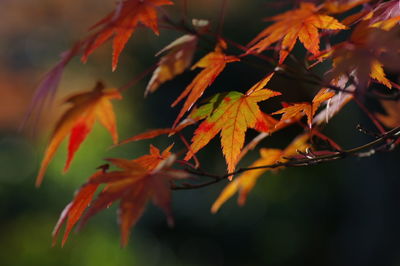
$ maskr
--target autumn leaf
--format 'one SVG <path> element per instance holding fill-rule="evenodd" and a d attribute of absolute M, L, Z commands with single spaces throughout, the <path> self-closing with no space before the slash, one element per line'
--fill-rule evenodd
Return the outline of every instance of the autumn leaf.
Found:
<path fill-rule="evenodd" d="M 324 59 L 329 57 L 333 57 L 333 68 L 327 75 L 327 80 L 333 80 L 337 79 L 341 76 L 351 76 L 359 87 L 359 90 L 365 90 L 369 83 L 371 78 L 384 85 L 389 88 L 392 88 L 392 84 L 386 77 L 383 66 L 393 71 L 397 71 L 399 67 L 397 62 L 400 58 L 398 52 L 398 48 L 400 44 L 395 31 L 387 31 L 376 28 L 371 28 L 368 21 L 363 21 L 358 24 L 353 31 L 349 41 L 341 43 L 333 47 L 319 58 Z"/>
<path fill-rule="evenodd" d="M 192 140 L 191 148 L 184 159 L 188 160 L 221 131 L 221 140 L 222 150 L 226 160 L 228 168 L 228 172 L 233 172 L 238 161 L 241 150 L 244 144 L 245 134 L 248 128 L 253 128 L 262 131 L 268 131 L 270 123 L 266 120 L 257 103 L 279 95 L 280 93 L 264 88 L 267 83 L 271 78 L 273 74 L 270 74 L 254 86 L 245 94 L 235 91 L 223 94 L 218 94 L 213 97 L 210 102 L 200 107 L 197 111 L 197 115 L 205 119 L 199 126 L 194 133 Z"/>
<path fill-rule="evenodd" d="M 240 60 L 236 57 L 232 56 L 228 56 L 223 53 L 223 50 L 226 49 L 226 43 L 220 40 L 214 51 L 208 54 L 201 59 L 193 66 L 192 65 L 192 70 L 196 68 L 204 68 L 193 80 L 186 88 L 178 98 L 173 102 L 171 106 L 173 107 L 175 106 L 186 97 L 187 98 L 183 106 L 174 123 L 173 127 L 175 127 L 186 112 L 190 110 L 194 104 L 202 95 L 207 87 L 209 87 L 224 69 L 227 63 L 238 61 Z"/>
<path fill-rule="evenodd" d="M 63 115 L 58 122 L 53 132 L 50 143 L 47 147 L 36 181 L 36 185 L 39 186 L 43 179 L 46 170 L 55 153 L 63 140 L 70 134 L 70 137 L 68 147 L 68 155 L 64 170 L 67 171 L 73 158 L 75 153 L 90 132 L 96 119 L 110 132 L 114 143 L 118 143 L 118 136 L 116 126 L 115 117 L 112 105 L 110 102 L 111 99 L 121 99 L 122 97 L 117 89 L 105 89 L 103 84 L 99 82 L 92 91 L 80 93 L 67 98 L 66 103 L 73 104 Z"/>
<path fill-rule="evenodd" d="M 118 143 L 118 146 L 121 145 L 136 141 L 148 139 L 152 139 L 161 135 L 166 135 L 171 136 L 181 131 L 188 126 L 192 125 L 197 122 L 198 119 L 193 119 L 189 116 L 188 118 L 184 120 L 178 125 L 174 128 L 162 128 L 149 130 L 145 132 L 135 135 Z"/>
<path fill-rule="evenodd" d="M 298 38 L 300 41 L 309 52 L 315 55 L 319 53 L 320 44 L 318 29 L 342 30 L 348 28 L 334 18 L 328 15 L 320 14 L 318 9 L 313 3 L 301 3 L 299 9 L 288 11 L 282 14 L 273 17 L 270 19 L 276 21 L 275 23 L 265 29 L 249 43 L 250 48 L 248 49 L 247 53 L 260 53 L 266 49 L 272 44 L 281 40 L 280 55 L 279 63 L 282 63 L 293 49 Z"/>
<path fill-rule="evenodd" d="M 124 247 L 127 244 L 132 227 L 142 215 L 148 201 L 152 200 L 154 204 L 161 208 L 166 214 L 169 225 L 173 224 L 171 209 L 170 205 L 171 199 L 170 182 L 173 180 L 186 178 L 190 175 L 182 170 L 176 170 L 170 169 L 175 157 L 170 151 L 172 145 L 162 152 L 154 146 L 150 146 L 150 154 L 138 158 L 134 160 L 118 159 L 108 159 L 109 162 L 120 169 L 106 173 L 100 173 L 92 176 L 88 182 L 83 188 L 92 185 L 106 184 L 105 188 L 92 203 L 86 214 L 82 219 L 82 223 L 100 211 L 106 208 L 116 201 L 120 200 L 118 216 L 119 216 L 121 235 L 121 242 Z M 78 216 L 69 211 L 67 215 L 62 215 L 62 218 L 66 216 L 70 219 L 78 220 L 82 214 L 80 211 Z M 65 218 L 55 227 L 58 231 Z M 79 204 L 74 198 L 72 205 Z M 68 236 L 69 231 L 66 231 L 66 236 Z"/>
<path fill-rule="evenodd" d="M 73 201 L 64 208 L 54 229 L 52 234 L 53 236 L 53 245 L 55 245 L 57 237 L 63 224 L 66 223 L 66 227 L 64 233 L 62 241 L 62 247 L 65 244 L 71 231 L 75 225 L 79 220 L 85 210 L 89 205 L 99 185 L 100 184 L 94 184 L 88 183 L 83 186 L 79 189 L 74 197 Z M 89 180 L 95 179 L 95 178 L 103 173 L 103 171 L 97 171 Z"/>
<path fill-rule="evenodd" d="M 113 51 L 112 66 L 113 72 L 116 68 L 118 63 L 118 59 L 127 42 L 135 31 L 137 27 L 140 23 L 145 26 L 151 29 L 155 34 L 159 35 L 157 12 L 156 8 L 165 5 L 172 5 L 174 2 L 167 0 L 126 0 L 119 3 L 115 10 L 95 24 L 91 29 L 99 29 L 86 40 L 86 45 L 84 53 L 81 61 L 86 62 L 89 55 L 96 49 L 108 40 L 108 39 L 113 38 Z"/>
<path fill-rule="evenodd" d="M 353 99 L 353 94 L 350 92 L 354 92 L 356 90 L 356 86 L 353 84 L 348 84 L 348 77 L 342 75 L 340 78 L 332 82 L 332 86 L 333 85 L 346 91 L 346 92 L 339 91 L 336 95 L 329 99 L 329 101 L 321 111 L 315 116 L 313 120 L 313 124 L 319 125 L 323 123 L 328 123 L 329 120 L 335 115 L 348 103 Z"/>
<path fill-rule="evenodd" d="M 359 5 L 364 4 L 371 1 L 372 0 L 329 0 L 325 2 L 323 6 L 329 13 L 333 14 L 342 13 L 354 8 Z"/>
<path fill-rule="evenodd" d="M 53 99 L 59 85 L 65 68 L 71 60 L 74 57 L 80 52 L 81 48 L 81 43 L 77 42 L 70 50 L 64 52 L 60 55 L 60 59 L 58 63 L 51 69 L 47 72 L 41 81 L 36 89 L 29 107 L 23 122 L 22 127 L 28 123 L 28 120 L 34 116 L 34 112 L 36 112 L 37 116 L 40 116 L 42 111 L 46 104 L 51 103 Z"/>
<path fill-rule="evenodd" d="M 120 142 L 116 145 L 123 145 L 132 142 L 149 139 L 152 139 L 159 136 L 164 135 L 172 136 L 180 132 L 187 127 L 190 126 L 207 117 L 211 113 L 204 113 L 204 106 L 201 110 L 194 108 L 187 117 L 179 123 L 176 127 L 170 128 L 164 128 L 152 129 L 142 133 L 133 136 Z M 269 121 L 272 126 L 272 118 L 265 114 L 265 120 Z M 271 121 L 267 120 L 270 119 Z"/>
<path fill-rule="evenodd" d="M 307 116 L 307 123 L 310 129 L 312 125 L 313 118 L 316 112 L 322 103 L 331 98 L 335 95 L 335 93 L 326 89 L 321 89 L 315 96 L 312 101 L 312 103 L 302 102 L 304 103 L 296 103 L 283 108 L 280 110 L 273 113 L 274 114 L 282 114 L 280 121 L 275 127 L 279 127 L 283 123 L 287 123 L 293 120 L 298 120 L 305 115 Z"/>
<path fill-rule="evenodd" d="M 391 0 L 393 1 L 389 1 L 382 3 L 380 3 L 371 13 L 371 18 L 369 22 L 371 26 L 385 30 L 390 30 L 395 26 L 399 24 L 400 18 L 400 8 L 399 1 L 397 0 Z"/>
<path fill-rule="evenodd" d="M 271 170 L 273 168 L 263 168 L 245 172 L 231 182 L 226 186 L 212 206 L 211 211 L 212 213 L 216 213 L 224 203 L 236 193 L 239 192 L 238 203 L 240 205 L 244 205 L 248 194 L 254 187 L 259 177 L 266 172 Z M 290 157 L 297 154 L 297 151 L 305 151 L 308 146 L 307 142 L 309 138 L 309 134 L 303 134 L 294 139 L 290 145 L 286 149 L 282 150 L 278 149 L 270 149 L 264 148 L 260 149 L 260 158 L 253 163 L 250 167 L 256 167 L 273 164 L 277 162 L 285 162 Z"/>
<path fill-rule="evenodd" d="M 196 49 L 198 40 L 197 36 L 188 34 L 181 37 L 174 41 L 170 44 L 161 50 L 157 55 L 165 53 L 161 58 L 155 71 L 147 86 L 145 91 L 145 95 L 152 92 L 156 91 L 159 86 L 165 82 L 172 79 L 176 76 L 184 72 L 190 65 L 192 61 L 194 53 Z"/>
<path fill-rule="evenodd" d="M 376 116 L 386 127 L 390 128 L 394 128 L 399 126 L 400 124 L 400 101 L 383 101 L 382 99 L 381 103 L 384 108 L 386 112 L 386 115 L 380 114 L 376 114 Z"/>
<path fill-rule="evenodd" d="M 193 56 L 196 50 L 199 37 L 197 36 L 209 31 L 209 22 L 206 20 L 200 20 L 194 19 L 192 22 L 197 34 L 187 34 L 177 39 L 162 49 L 156 55 L 164 54 L 161 58 L 156 69 L 153 74 L 145 90 L 145 97 L 148 93 L 152 93 L 157 90 L 160 85 L 167 81 L 184 72 L 189 67 L 192 62 Z"/>

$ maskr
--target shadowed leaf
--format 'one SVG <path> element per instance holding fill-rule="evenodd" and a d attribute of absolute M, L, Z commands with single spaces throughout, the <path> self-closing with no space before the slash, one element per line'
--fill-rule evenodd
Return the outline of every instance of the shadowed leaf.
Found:
<path fill-rule="evenodd" d="M 244 205 L 248 194 L 254 187 L 259 177 L 266 172 L 271 170 L 271 168 L 265 168 L 261 169 L 258 169 L 245 172 L 231 182 L 226 186 L 212 206 L 211 211 L 212 213 L 216 213 L 225 202 L 230 198 L 237 192 L 239 193 L 238 202 L 239 205 Z M 286 158 L 297 154 L 297 151 L 305 151 L 308 146 L 307 142 L 310 136 L 308 134 L 304 134 L 299 136 L 293 140 L 291 144 L 287 148 L 283 150 L 275 149 L 270 149 L 262 148 L 260 151 L 260 158 L 253 163 L 250 167 L 255 167 L 274 164 L 278 161 L 283 162 L 287 160 Z"/>

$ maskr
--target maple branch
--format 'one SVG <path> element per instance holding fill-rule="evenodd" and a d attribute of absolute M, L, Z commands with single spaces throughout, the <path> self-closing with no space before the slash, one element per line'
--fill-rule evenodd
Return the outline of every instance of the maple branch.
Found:
<path fill-rule="evenodd" d="M 239 162 L 249 151 L 254 149 L 263 139 L 271 135 L 269 134 L 271 133 L 261 132 L 245 146 L 244 147 L 239 155 L 239 160 L 238 158 Z"/>
<path fill-rule="evenodd" d="M 330 89 L 337 92 L 341 92 L 357 96 L 357 90 L 350 90 L 333 85 L 328 82 L 317 75 L 311 72 L 310 69 L 301 64 L 295 56 L 291 55 L 290 56 L 291 59 L 302 67 L 306 72 L 308 76 L 302 75 L 297 75 L 298 71 L 294 68 L 287 65 L 281 65 L 276 68 L 275 72 L 285 77 L 303 81 L 307 83 Z M 393 82 L 391 82 L 392 86 L 398 90 L 394 91 L 390 91 L 390 94 L 381 93 L 375 90 L 368 91 L 367 90 L 365 94 L 367 97 L 384 100 L 389 100 L 396 101 L 400 99 L 400 85 Z M 347 76 L 354 86 L 357 86 L 358 84 L 351 75 L 348 74 Z M 371 81 L 374 82 L 374 80 Z"/>
<path fill-rule="evenodd" d="M 324 155 L 316 156 L 312 153 L 302 154 L 306 157 L 302 159 L 292 159 L 288 158 L 288 161 L 274 163 L 274 164 L 243 168 L 241 168 L 233 172 L 222 175 L 217 175 L 200 170 L 190 169 L 184 169 L 189 173 L 194 175 L 212 178 L 214 180 L 198 184 L 191 184 L 185 183 L 178 186 L 174 184 L 171 187 L 172 190 L 181 190 L 196 189 L 208 186 L 219 182 L 226 179 L 230 176 L 239 174 L 243 172 L 260 169 L 274 169 L 282 167 L 294 167 L 309 166 L 327 162 L 339 160 L 351 156 L 360 158 L 369 157 L 379 152 L 391 151 L 400 143 L 396 140 L 400 140 L 400 126 L 395 128 L 382 134 L 374 140 L 363 145 L 351 149 L 339 151 Z M 390 140 L 390 142 L 386 141 Z"/>
<path fill-rule="evenodd" d="M 192 152 L 192 150 L 189 143 L 188 142 L 182 133 L 179 133 L 179 136 L 181 140 L 189 152 L 193 153 L 193 159 L 194 159 L 195 164 L 193 168 L 197 169 L 198 168 L 200 167 L 200 162 L 197 157 L 195 153 Z"/>
<path fill-rule="evenodd" d="M 310 132 L 311 134 L 316 136 L 322 140 L 328 142 L 331 147 L 339 151 L 343 150 L 342 149 L 339 144 L 338 144 L 331 138 L 324 134 L 318 130 L 313 128 Z"/>
<path fill-rule="evenodd" d="M 384 128 L 378 120 L 373 113 L 371 113 L 368 109 L 358 98 L 359 97 L 354 97 L 354 100 L 356 103 L 360 108 L 370 119 L 382 135 L 385 131 Z"/>
<path fill-rule="evenodd" d="M 156 63 L 154 64 L 140 73 L 136 76 L 130 81 L 118 89 L 121 93 L 122 92 L 134 86 L 144 78 L 151 73 L 157 68 L 158 64 L 159 63 Z"/>

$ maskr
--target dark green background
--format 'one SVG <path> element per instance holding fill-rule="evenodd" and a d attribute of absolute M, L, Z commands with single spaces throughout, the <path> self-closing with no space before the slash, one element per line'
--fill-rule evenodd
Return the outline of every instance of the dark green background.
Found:
<path fill-rule="evenodd" d="M 173 207 L 176 223 L 174 228 L 168 228 L 162 212 L 150 205 L 133 231 L 129 245 L 125 248 L 120 248 L 115 206 L 94 217 L 80 233 L 71 235 L 65 247 L 51 247 L 51 232 L 60 212 L 71 199 L 74 192 L 106 157 L 135 158 L 147 153 L 150 141 L 144 141 L 109 150 L 111 139 L 98 124 L 77 154 L 70 171 L 64 175 L 60 173 L 66 156 L 64 144 L 51 164 L 41 189 L 34 188 L 34 181 L 48 135 L 59 114 L 58 100 L 54 109 L 47 108 L 36 136 L 15 130 L 23 115 L 16 115 L 14 120 L 0 120 L 0 265 L 72 265 L 76 266 L 161 265 L 400 265 L 400 208 L 399 151 L 363 159 L 349 159 L 312 167 L 287 169 L 275 174 L 270 173 L 261 178 L 244 207 L 237 207 L 233 198 L 215 215 L 211 215 L 209 208 L 227 182 L 199 190 L 173 192 Z M 15 89 L 21 94 L 12 101 L 0 97 L 3 106 L 20 104 L 20 110 L 26 110 L 27 102 L 40 77 L 57 59 L 57 55 L 85 33 L 85 29 L 112 8 L 113 0 L 101 5 L 95 0 L 65 1 L 2 0 L 0 4 L 0 14 L 4 21 L 0 29 L 0 52 L 1 71 L 11 77 L 11 82 L 0 80 L 3 91 Z M 91 56 L 87 65 L 81 65 L 77 59 L 69 65 L 62 81 L 59 98 L 74 91 L 89 89 L 99 77 L 111 86 L 120 87 L 155 62 L 154 54 L 180 34 L 162 29 L 159 39 L 148 31 L 140 29 L 122 54 L 118 72 L 111 74 L 110 65 L 111 50 L 108 44 Z M 177 108 L 171 110 L 169 106 L 195 74 L 189 73 L 166 85 L 148 99 L 143 99 L 143 92 L 149 77 L 125 93 L 123 102 L 115 102 L 121 139 L 153 128 L 170 126 L 177 115 Z M 229 2 L 223 35 L 245 45 L 265 24 L 260 20 L 281 10 L 266 4 L 279 1 L 243 1 L 233 0 Z M 344 147 L 350 148 L 372 140 L 354 130 L 358 122 L 372 130 L 375 129 L 356 105 L 351 104 L 327 126 L 327 132 Z M 217 91 L 246 90 L 273 67 L 255 60 L 255 64 L 231 64 L 206 94 L 211 95 Z M 317 90 L 299 81 L 276 77 L 269 87 L 280 91 L 290 100 L 299 101 L 311 98 Z M 225 165 L 217 139 L 198 154 L 205 169 L 218 173 L 224 173 Z M 220 1 L 189 1 L 190 16 L 214 20 L 218 17 Z M 295 128 L 281 132 L 261 143 L 263 147 L 284 147 L 300 130 Z M 150 142 L 163 149 L 175 140 L 177 151 L 181 148 L 179 140 L 162 137 Z M 249 154 L 241 165 L 247 166 L 258 157 L 256 151 Z M 278 109 L 278 99 L 263 107 L 270 111 Z M 298 44 L 295 53 L 300 59 L 304 54 L 304 49 Z M 13 87 L 22 77 L 27 81 L 23 85 Z M 328 69 L 325 65 L 314 71 L 320 74 Z M 179 14 L 179 8 L 169 8 L 170 12 Z M 7 118 L 13 114 L 9 112 L 2 115 Z M 379 108 L 373 101 L 370 108 Z M 196 59 L 203 54 L 198 52 Z"/>

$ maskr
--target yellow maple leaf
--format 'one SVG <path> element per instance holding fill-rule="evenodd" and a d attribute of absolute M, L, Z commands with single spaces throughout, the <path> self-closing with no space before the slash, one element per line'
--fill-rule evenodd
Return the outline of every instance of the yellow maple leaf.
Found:
<path fill-rule="evenodd" d="M 161 58 L 147 86 L 145 91 L 145 95 L 152 92 L 156 91 L 159 86 L 165 82 L 172 79 L 176 76 L 184 72 L 190 65 L 192 61 L 193 56 L 197 46 L 198 38 L 197 36 L 188 34 L 181 37 L 177 39 L 161 50 L 157 55 L 165 53 Z"/>
<path fill-rule="evenodd" d="M 216 213 L 225 202 L 230 198 L 237 192 L 239 193 L 238 202 L 239 205 L 244 205 L 248 194 L 254 187 L 259 177 L 266 172 L 271 170 L 271 168 L 263 168 L 261 169 L 251 170 L 245 172 L 228 184 L 220 194 L 217 199 L 213 204 L 211 210 L 212 213 Z M 253 163 L 250 167 L 255 167 L 274 164 L 278 161 L 283 162 L 287 160 L 286 158 L 297 154 L 297 151 L 305 151 L 309 145 L 307 142 L 309 138 L 309 134 L 303 134 L 294 139 L 290 145 L 286 149 L 282 150 L 276 149 L 268 149 L 264 148 L 260 150 L 260 158 Z"/>
<path fill-rule="evenodd" d="M 198 61 L 191 69 L 200 68 L 204 68 L 193 80 L 186 88 L 178 98 L 173 102 L 171 106 L 173 107 L 175 106 L 186 97 L 187 97 L 185 102 L 174 123 L 174 128 L 186 112 L 190 110 L 195 103 L 202 95 L 206 89 L 206 88 L 210 86 L 224 69 L 227 63 L 239 61 L 238 57 L 225 55 L 223 51 L 226 47 L 226 43 L 220 40 L 214 51 L 209 53 Z"/>
<path fill-rule="evenodd" d="M 320 106 L 323 102 L 333 97 L 335 94 L 334 92 L 327 89 L 321 89 L 315 96 L 312 101 L 312 103 L 306 103 L 308 102 L 300 103 L 296 103 L 283 108 L 273 113 L 274 114 L 282 114 L 280 122 L 276 124 L 276 127 L 279 127 L 282 123 L 286 123 L 293 120 L 297 120 L 306 115 L 307 117 L 307 123 L 310 128 L 312 127 L 312 123 L 313 117 Z"/>
<path fill-rule="evenodd" d="M 234 91 L 224 94 L 218 94 L 213 97 L 209 103 L 199 108 L 194 116 L 202 116 L 206 118 L 199 126 L 196 130 L 192 139 L 192 144 L 184 160 L 188 160 L 221 131 L 221 140 L 222 150 L 226 160 L 228 168 L 228 172 L 233 172 L 238 161 L 241 150 L 244 144 L 245 134 L 248 128 L 254 128 L 260 131 L 266 131 L 270 130 L 268 122 L 259 108 L 257 103 L 279 95 L 281 93 L 263 88 L 271 78 L 272 74 L 266 77 L 254 86 L 244 94 Z M 218 106 L 214 109 L 214 105 Z"/>

